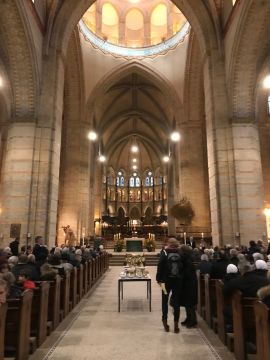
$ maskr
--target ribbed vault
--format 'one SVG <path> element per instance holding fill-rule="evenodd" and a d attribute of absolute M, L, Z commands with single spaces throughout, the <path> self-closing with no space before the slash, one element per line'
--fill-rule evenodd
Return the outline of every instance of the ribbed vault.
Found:
<path fill-rule="evenodd" d="M 128 171 L 132 171 L 132 166 L 137 165 L 139 170 L 143 171 L 148 168 L 154 169 L 160 166 L 162 162 L 162 157 L 168 153 L 169 136 L 180 116 L 179 107 L 178 110 L 173 106 L 175 99 L 172 95 L 174 90 L 168 91 L 168 84 L 164 83 L 162 87 L 162 81 L 141 68 L 135 66 L 131 66 L 128 71 L 119 72 L 113 75 L 114 80 L 110 79 L 108 84 L 102 84 L 99 91 L 93 95 L 94 100 L 90 101 L 89 110 L 92 125 L 100 136 L 100 150 L 107 156 L 109 165 L 116 169 L 124 168 Z M 133 144 L 138 145 L 139 149 L 138 153 L 132 154 L 130 150 Z M 132 162 L 132 158 L 136 158 L 136 164 Z"/>

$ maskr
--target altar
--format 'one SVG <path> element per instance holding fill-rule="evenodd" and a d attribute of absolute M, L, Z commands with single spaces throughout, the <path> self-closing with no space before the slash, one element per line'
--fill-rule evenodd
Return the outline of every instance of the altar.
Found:
<path fill-rule="evenodd" d="M 133 237 L 131 238 L 125 238 L 124 240 L 127 252 L 143 252 L 143 244 L 145 240 L 146 239 L 142 238 Z"/>

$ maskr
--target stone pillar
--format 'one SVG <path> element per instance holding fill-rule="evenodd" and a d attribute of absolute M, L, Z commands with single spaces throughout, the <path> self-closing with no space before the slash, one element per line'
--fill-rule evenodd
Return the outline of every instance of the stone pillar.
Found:
<path fill-rule="evenodd" d="M 180 189 L 180 198 L 187 197 L 190 201 L 193 207 L 195 214 L 195 216 L 192 222 L 192 226 L 207 228 L 210 230 L 209 197 L 208 187 L 206 143 L 205 136 L 205 129 L 202 120 L 198 121 L 192 121 L 192 119 L 188 119 L 188 122 L 181 126 L 180 157 L 179 167 Z"/>
<path fill-rule="evenodd" d="M 30 219 L 29 214 L 31 211 L 31 196 L 33 191 L 32 182 L 32 177 L 34 154 L 36 131 L 36 127 L 35 123 L 31 121 L 27 122 L 20 122 L 22 119 L 12 119 L 12 122 L 9 126 L 7 132 L 5 156 L 4 155 L 2 170 L 2 179 L 0 191 L 0 206 L 1 210 L 0 219 L 0 232 L 3 236 L 4 242 L 1 246 L 5 246 L 10 243 L 10 224 L 21 224 L 21 244 L 26 244 L 26 234 L 29 232 L 34 233 L 30 225 Z"/>
<path fill-rule="evenodd" d="M 241 244 L 247 244 L 251 240 L 256 240 L 263 237 L 266 232 L 266 228 L 265 217 L 263 213 L 264 206 L 263 185 L 263 181 L 260 148 L 257 124 L 256 125 L 250 122 L 241 122 L 237 123 L 237 119 L 234 119 L 232 126 L 235 171 L 237 195 L 237 206 L 239 221 L 239 229 Z"/>
<path fill-rule="evenodd" d="M 167 194 L 168 210 L 168 234 L 171 235 L 175 235 L 176 233 L 176 220 L 171 216 L 170 215 L 170 211 L 171 207 L 175 204 L 175 196 L 174 192 L 175 186 L 175 181 L 174 164 L 170 163 L 168 165 L 167 190 Z"/>
<path fill-rule="evenodd" d="M 41 235 L 45 237 L 47 245 L 54 246 L 56 238 L 59 178 L 61 140 L 62 122 L 64 78 L 64 64 L 62 58 L 59 54 L 55 54 L 45 59 L 43 63 L 43 83 L 40 100 L 40 108 L 38 116 L 38 122 L 36 128 L 36 132 L 32 186 L 31 210 L 30 215 L 30 232 L 36 235 Z"/>
<path fill-rule="evenodd" d="M 125 32 L 125 17 L 121 16 L 119 20 L 119 44 L 120 46 L 124 46 L 126 45 Z"/>
<path fill-rule="evenodd" d="M 206 123 L 208 158 L 209 186 L 211 217 L 213 244 L 215 245 L 232 244 L 233 242 L 235 233 L 239 231 L 235 186 L 235 180 L 232 135 L 231 127 L 229 123 L 228 104 L 226 90 L 224 64 L 218 52 L 213 50 L 210 56 L 206 58 L 204 66 L 204 79 L 205 101 Z"/>
<path fill-rule="evenodd" d="M 95 231 L 94 223 L 95 215 L 95 206 L 94 191 L 94 187 L 95 177 L 94 179 L 95 173 L 95 168 L 94 164 L 96 163 L 96 158 L 94 155 L 94 149 L 93 144 L 91 145 L 90 143 L 90 153 L 89 157 L 90 161 L 90 165 L 89 184 L 89 210 L 88 225 L 89 233 L 90 235 L 94 235 Z"/>
<path fill-rule="evenodd" d="M 102 217 L 102 173 L 103 165 L 99 163 L 97 163 L 95 167 L 95 171 L 94 192 L 94 219 L 101 219 Z M 101 221 L 100 224 L 96 223 L 95 232 L 96 235 L 101 235 Z M 94 160 L 97 161 L 97 159 Z"/>
<path fill-rule="evenodd" d="M 145 17 L 144 28 L 144 37 L 145 41 L 144 46 L 151 46 L 151 29 L 150 16 L 146 16 L 148 17 Z"/>

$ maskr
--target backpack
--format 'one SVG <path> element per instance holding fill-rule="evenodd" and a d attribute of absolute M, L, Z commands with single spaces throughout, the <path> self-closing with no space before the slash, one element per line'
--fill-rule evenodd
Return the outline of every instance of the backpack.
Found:
<path fill-rule="evenodd" d="M 168 253 L 167 256 L 168 271 L 169 270 L 168 276 L 172 278 L 180 278 L 182 275 L 182 270 L 183 266 L 181 256 L 178 252 L 174 252 L 176 253 Z"/>

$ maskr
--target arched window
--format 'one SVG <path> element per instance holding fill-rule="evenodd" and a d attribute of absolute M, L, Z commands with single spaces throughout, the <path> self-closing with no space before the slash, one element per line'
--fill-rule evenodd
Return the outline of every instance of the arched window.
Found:
<path fill-rule="evenodd" d="M 115 8 L 109 3 L 105 3 L 102 8 L 102 34 L 105 40 L 106 40 L 113 43 L 118 44 L 119 40 L 119 17 L 117 12 Z"/>
<path fill-rule="evenodd" d="M 136 187 L 140 187 L 141 181 L 140 183 L 140 178 L 138 177 L 136 177 Z"/>
<path fill-rule="evenodd" d="M 119 188 L 120 185 L 120 187 L 124 187 L 125 183 L 123 171 L 119 170 L 117 174 L 116 184 Z"/>
<path fill-rule="evenodd" d="M 120 182 L 120 186 L 123 187 L 124 187 L 125 183 L 124 180 L 124 176 L 121 176 Z"/>
<path fill-rule="evenodd" d="M 154 183 L 153 179 L 153 175 L 152 171 L 148 171 L 146 175 L 145 184 L 145 186 L 150 187 L 148 186 L 153 186 L 153 181 Z"/>
<path fill-rule="evenodd" d="M 270 94 L 268 97 L 268 103 L 267 101 L 268 107 L 268 114 L 270 117 Z"/>
<path fill-rule="evenodd" d="M 126 18 L 125 40 L 125 45 L 131 47 L 143 47 L 144 45 L 144 19 L 143 15 L 139 10 L 135 9 L 132 9 L 127 13 Z"/>
<path fill-rule="evenodd" d="M 151 17 L 151 45 L 154 45 L 159 43 L 163 41 L 167 38 L 168 29 L 167 24 L 167 6 L 164 4 L 158 4 L 154 9 L 152 12 Z"/>
<path fill-rule="evenodd" d="M 134 177 L 131 177 L 129 181 L 129 183 L 130 187 L 134 187 L 135 185 L 135 181 Z"/>

